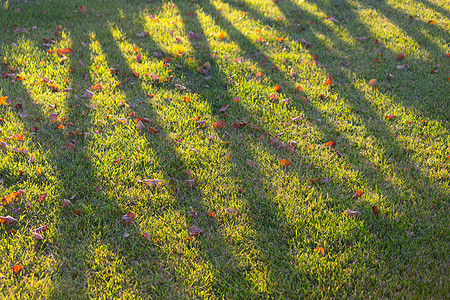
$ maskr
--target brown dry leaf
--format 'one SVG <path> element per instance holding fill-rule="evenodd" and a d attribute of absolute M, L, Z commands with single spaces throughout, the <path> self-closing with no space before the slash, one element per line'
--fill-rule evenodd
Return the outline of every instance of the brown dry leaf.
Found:
<path fill-rule="evenodd" d="M 80 6 L 78 10 L 79 12 L 80 13 L 86 15 L 90 14 L 89 13 L 89 12 L 86 6 L 82 5 L 83 6 Z"/>
<path fill-rule="evenodd" d="M 14 218 L 8 215 L 9 216 L 3 217 L 0 216 L 0 223 L 7 224 L 9 224 L 17 222 L 17 219 Z"/>
<path fill-rule="evenodd" d="M 345 216 L 353 218 L 359 216 L 360 214 L 360 212 L 358 211 L 353 211 L 349 209 L 345 211 L 344 210 L 344 214 Z"/>
<path fill-rule="evenodd" d="M 77 209 L 74 213 L 79 216 L 83 215 L 82 214 L 81 210 L 79 209 Z"/>
<path fill-rule="evenodd" d="M 230 215 L 235 215 L 233 216 L 237 215 L 237 210 L 233 208 L 227 208 L 226 211 L 227 214 Z"/>
<path fill-rule="evenodd" d="M 369 82 L 369 86 L 373 87 L 374 86 L 377 84 L 377 80 L 375 79 L 371 79 Z"/>
<path fill-rule="evenodd" d="M 240 98 L 238 97 L 234 97 L 233 96 L 232 101 L 236 103 L 240 102 Z"/>
<path fill-rule="evenodd" d="M 372 211 L 374 215 L 378 216 L 380 213 L 381 211 L 376 205 L 372 207 Z"/>
<path fill-rule="evenodd" d="M 279 162 L 281 166 L 288 166 L 292 164 L 289 160 L 285 159 L 281 159 Z"/>
<path fill-rule="evenodd" d="M 92 98 L 93 94 L 92 92 L 86 89 L 85 92 L 81 97 L 83 97 Z"/>
<path fill-rule="evenodd" d="M 148 179 L 141 181 L 142 180 L 138 180 L 138 182 L 154 188 L 162 185 L 162 181 L 158 179 Z"/>
<path fill-rule="evenodd" d="M 42 240 L 44 239 L 42 235 L 38 233 L 34 232 L 32 232 L 33 238 L 36 240 Z"/>
<path fill-rule="evenodd" d="M 194 211 L 191 205 L 189 208 L 188 215 L 193 218 L 196 218 L 198 216 L 197 212 Z"/>
<path fill-rule="evenodd" d="M 132 212 L 128 212 L 127 214 L 122 216 L 122 220 L 123 220 L 125 225 L 129 225 L 133 223 L 135 218 L 135 214 Z"/>
<path fill-rule="evenodd" d="M 141 130 L 145 128 L 145 127 L 142 121 L 140 119 L 139 122 L 137 124 L 136 128 L 139 130 Z"/>
<path fill-rule="evenodd" d="M 63 199 L 63 203 L 62 207 L 64 208 L 68 207 L 69 209 L 71 206 L 72 205 L 70 200 L 68 199 Z"/>
<path fill-rule="evenodd" d="M 399 60 L 404 59 L 405 55 L 402 53 L 398 53 L 396 56 L 397 59 Z"/>
<path fill-rule="evenodd" d="M 58 114 L 56 113 L 50 113 L 49 117 L 48 118 L 50 122 L 57 122 Z"/>
<path fill-rule="evenodd" d="M 143 236 L 146 240 L 151 241 L 151 238 L 148 232 L 146 230 L 143 234 Z"/>
<path fill-rule="evenodd" d="M 185 180 L 185 181 L 189 186 L 190 187 L 192 188 L 195 184 L 195 180 L 193 179 L 189 180 Z"/>
<path fill-rule="evenodd" d="M 323 256 L 325 252 L 324 248 L 320 247 L 318 247 L 314 249 L 314 253 L 321 253 Z"/>
<path fill-rule="evenodd" d="M 195 226 L 192 226 L 189 230 L 189 235 L 192 236 L 197 236 L 202 234 L 203 232 L 202 230 Z"/>
<path fill-rule="evenodd" d="M 31 232 L 41 233 L 47 230 L 48 227 L 46 226 L 48 225 L 44 225 L 35 229 L 31 230 Z"/>

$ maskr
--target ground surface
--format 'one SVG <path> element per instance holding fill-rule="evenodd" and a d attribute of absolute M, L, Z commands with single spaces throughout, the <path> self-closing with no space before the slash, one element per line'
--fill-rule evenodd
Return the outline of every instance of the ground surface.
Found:
<path fill-rule="evenodd" d="M 449 293 L 450 104 L 449 100 L 450 6 L 447 1 L 242 0 L 154 1 L 1 1 L 0 59 L 3 63 L 0 81 L 0 238 L 0 298 L 39 298 L 257 298 L 446 298 Z"/>

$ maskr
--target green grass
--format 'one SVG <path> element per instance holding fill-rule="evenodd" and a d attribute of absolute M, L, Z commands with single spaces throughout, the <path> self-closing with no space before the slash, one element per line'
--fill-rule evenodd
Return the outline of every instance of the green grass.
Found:
<path fill-rule="evenodd" d="M 1 72 L 13 74 L 13 78 L 0 78 L 0 97 L 8 97 L 0 109 L 0 137 L 10 148 L 0 149 L 0 199 L 22 189 L 26 193 L 0 206 L 0 216 L 12 215 L 18 222 L 0 225 L 0 297 L 5 299 L 220 298 L 447 298 L 450 291 L 449 272 L 450 127 L 449 76 L 450 30 L 449 3 L 436 0 L 396 1 L 205 0 L 141 1 L 40 1 L 1 1 L 0 59 L 5 63 Z M 34 240 L 31 230 L 47 224 L 42 240 Z M 153 188 L 138 182 L 147 179 L 160 179 L 163 184 Z M 121 218 L 130 211 L 137 215 L 129 226 Z M 191 225 L 204 230 L 200 236 L 189 238 Z M 144 129 L 138 129 L 134 118 L 149 118 Z M 355 219 L 343 215 L 346 209 L 361 211 Z M 90 97 L 82 96 L 96 84 L 103 86 Z M 73 54 L 57 55 L 57 49 L 72 48 Z M 55 92 L 41 79 L 48 78 L 59 90 Z M 77 12 L 80 5 L 87 5 L 88 15 Z M 226 121 L 225 128 L 214 128 L 213 122 Z M 288 159 L 293 165 L 280 167 L 279 160 Z M 16 153 L 13 148 L 27 148 L 28 154 Z M 51 113 L 59 114 L 56 123 L 48 120 Z M 9 137 L 23 133 L 23 143 Z M 199 214 L 195 219 L 188 214 L 190 207 Z M 377 217 L 371 211 L 375 204 L 381 211 Z M 55 43 L 48 47 L 43 39 L 53 38 Z M 63 207 L 64 199 L 71 199 L 72 207 Z M 17 264 L 24 267 L 15 275 L 13 269 Z M 227 116 L 219 109 L 228 104 Z M 226 208 L 236 209 L 236 215 L 227 213 Z M 336 141 L 336 147 L 327 147 L 328 141 Z M 376 86 L 368 86 L 371 79 L 377 79 Z M 365 193 L 360 197 L 352 196 L 359 190 Z M 322 246 L 324 255 L 313 250 Z M 408 62 L 407 69 L 396 69 Z M 192 188 L 185 181 L 194 179 Z M 188 37 L 191 31 L 200 38 Z M 152 134 L 148 127 L 161 131 Z M 332 85 L 324 85 L 331 76 Z M 231 125 L 248 122 L 248 126 Z"/>

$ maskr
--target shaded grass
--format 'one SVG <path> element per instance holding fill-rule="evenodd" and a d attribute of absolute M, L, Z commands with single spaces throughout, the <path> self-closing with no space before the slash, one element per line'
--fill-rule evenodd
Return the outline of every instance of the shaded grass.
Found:
<path fill-rule="evenodd" d="M 87 16 L 74 12 L 74 7 L 49 1 L 44 15 L 36 4 L 9 3 L 3 18 L 9 22 L 38 28 L 23 35 L 14 34 L 12 26 L 3 32 L 2 59 L 28 78 L 24 81 L 1 80 L 1 94 L 14 100 L 10 107 L 1 106 L 2 138 L 24 132 L 24 145 L 36 159 L 34 163 L 10 150 L 2 150 L 2 196 L 19 189 L 27 190 L 26 196 L 2 208 L 0 215 L 14 214 L 20 221 L 13 225 L 2 225 L 2 294 L 57 298 L 132 297 L 143 298 L 218 297 L 441 297 L 448 293 L 447 231 L 449 188 L 447 75 L 448 28 L 447 6 L 422 1 L 401 3 L 380 2 L 376 7 L 362 1 L 262 1 L 229 1 L 215 1 L 108 4 L 97 2 L 87 7 L 96 11 Z M 53 36 L 54 27 L 68 21 L 52 49 L 70 47 L 76 52 L 62 63 L 56 54 L 47 54 L 41 38 Z M 60 88 L 73 87 L 76 93 L 53 93 L 40 81 L 43 76 L 55 81 Z M 136 130 L 135 117 L 148 117 L 159 134 Z M 76 125 L 59 129 L 46 118 L 53 111 Z M 34 241 L 28 231 L 43 224 L 50 226 L 43 241 Z M 160 178 L 164 185 L 156 189 L 140 186 L 137 179 Z M 407 70 L 396 70 L 396 54 L 403 51 L 410 66 Z M 278 83 L 282 87 L 277 99 L 293 98 L 286 104 L 266 99 Z M 124 226 L 119 217 L 132 210 L 137 216 L 133 226 Z M 91 98 L 82 97 L 84 90 L 100 82 L 104 88 Z M 204 230 L 204 235 L 188 240 L 188 228 L 194 225 Z M 361 210 L 361 217 L 350 220 L 341 214 L 347 208 Z M 278 142 L 297 141 L 293 151 L 278 148 Z M 174 79 L 156 82 L 143 75 L 147 72 Z M 29 116 L 22 119 L 12 106 L 20 102 Z M 62 208 L 62 199 L 76 195 L 71 209 Z M 196 69 L 207 61 L 212 65 L 207 75 Z M 68 134 L 76 128 L 90 134 L 74 138 Z M 244 129 L 230 128 L 232 122 L 250 122 Z M 191 205 L 200 216 L 193 220 L 186 214 Z M 294 164 L 284 169 L 277 162 L 284 157 Z M 212 128 L 212 122 L 227 121 L 225 129 Z M 75 151 L 66 151 L 65 144 L 75 138 Z M 16 276 L 10 270 L 17 263 L 25 268 Z M 153 53 L 159 52 L 173 60 L 166 64 Z M 371 212 L 372 205 L 378 205 L 382 214 L 376 218 Z M 296 41 L 301 37 L 314 45 L 308 49 Z M 329 178 L 324 185 L 311 183 L 312 178 Z M 330 139 L 338 142 L 335 150 L 324 146 Z M 367 86 L 371 78 L 378 78 L 377 89 Z M 43 204 L 35 201 L 43 192 L 49 194 Z M 333 77 L 332 87 L 324 86 L 328 73 Z M 236 208 L 237 216 L 227 215 L 225 208 Z M 218 109 L 229 103 L 227 118 Z M 313 252 L 318 246 L 325 248 L 325 256 Z M 360 198 L 351 198 L 358 189 L 366 193 Z M 174 84 L 185 85 L 187 91 L 180 93 Z M 216 212 L 214 220 L 204 216 L 207 211 Z M 196 116 L 207 123 L 203 128 L 196 123 Z M 199 40 L 187 37 L 191 30 L 199 36 Z M 125 116 L 129 120 L 125 125 L 116 120 Z M 141 237 L 145 231 L 150 235 L 150 242 Z M 118 68 L 119 74 L 110 74 L 109 68 Z M 195 179 L 192 189 L 184 180 Z M 326 21 L 327 14 L 341 22 Z M 395 114 L 394 120 L 384 119 L 386 114 Z M 394 74 L 395 79 L 384 78 L 387 72 Z M 308 105 L 299 99 L 300 94 L 308 99 Z M 135 37 L 146 30 L 150 36 Z M 300 123 L 289 120 L 302 115 Z M 35 134 L 29 130 L 32 126 L 40 128 Z M 247 159 L 256 163 L 255 167 L 248 166 Z M 367 41 L 354 40 L 362 35 Z M 276 136 L 275 146 L 269 139 Z M 193 101 L 184 103 L 184 96 Z"/>

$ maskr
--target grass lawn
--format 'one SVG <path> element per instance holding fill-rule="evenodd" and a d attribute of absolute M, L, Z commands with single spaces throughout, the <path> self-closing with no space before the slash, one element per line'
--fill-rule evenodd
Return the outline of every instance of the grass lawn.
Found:
<path fill-rule="evenodd" d="M 450 3 L 438 0 L 276 0 L 68 1 L 56 0 L 22 1 L 0 1 L 0 200 L 0 299 L 21 299 L 276 298 L 296 299 L 307 298 L 447 298 L 450 292 L 449 226 L 450 220 Z"/>

